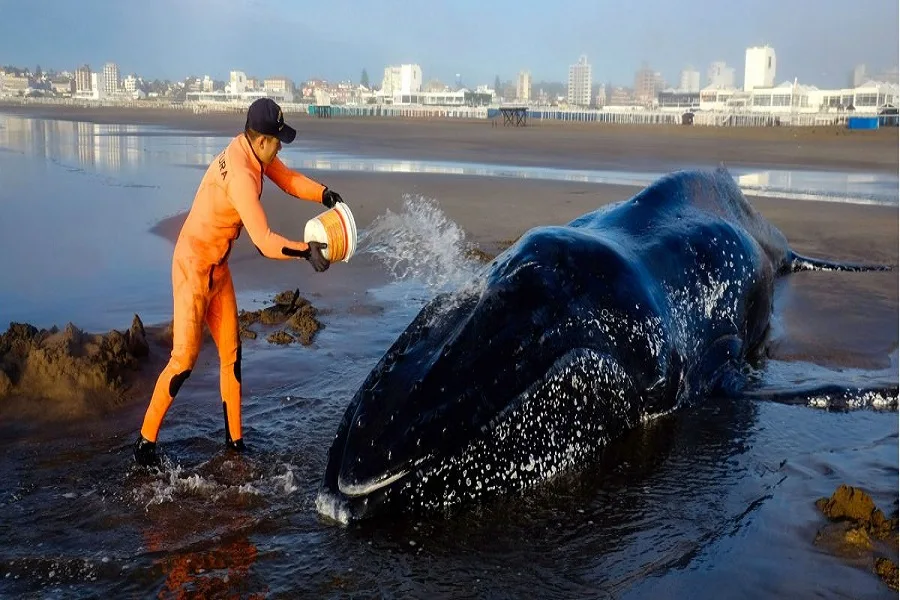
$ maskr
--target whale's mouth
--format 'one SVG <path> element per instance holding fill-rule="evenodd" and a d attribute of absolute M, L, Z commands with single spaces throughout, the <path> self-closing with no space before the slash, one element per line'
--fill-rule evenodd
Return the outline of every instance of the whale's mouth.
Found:
<path fill-rule="evenodd" d="M 407 469 L 393 474 L 370 479 L 362 482 L 346 481 L 343 474 L 338 478 L 338 488 L 340 492 L 349 497 L 359 497 L 368 495 L 391 484 L 407 475 L 411 471 Z"/>
<path fill-rule="evenodd" d="M 372 477 L 362 480 L 354 476 L 353 471 L 345 467 L 338 476 L 337 481 L 338 491 L 348 498 L 357 498 L 367 496 L 379 490 L 387 487 L 415 471 L 425 462 L 433 457 L 433 452 L 417 459 L 411 463 L 407 462 L 405 466 L 401 465 L 394 469 Z"/>

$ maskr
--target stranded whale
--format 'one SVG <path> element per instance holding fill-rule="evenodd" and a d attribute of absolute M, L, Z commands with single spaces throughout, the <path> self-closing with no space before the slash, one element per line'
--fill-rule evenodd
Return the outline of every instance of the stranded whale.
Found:
<path fill-rule="evenodd" d="M 319 511 L 353 520 L 382 513 L 427 511 L 534 485 L 595 455 L 609 441 L 636 425 L 713 392 L 732 393 L 740 389 L 742 366 L 763 346 L 772 313 L 774 278 L 796 270 L 819 269 L 861 270 L 880 267 L 840 264 L 798 256 L 790 248 L 783 234 L 755 211 L 724 167 L 711 172 L 683 171 L 665 176 L 627 201 L 591 212 L 565 225 L 533 228 L 502 254 L 467 289 L 437 297 L 427 304 L 381 359 L 353 397 L 334 436 L 319 494 Z"/>

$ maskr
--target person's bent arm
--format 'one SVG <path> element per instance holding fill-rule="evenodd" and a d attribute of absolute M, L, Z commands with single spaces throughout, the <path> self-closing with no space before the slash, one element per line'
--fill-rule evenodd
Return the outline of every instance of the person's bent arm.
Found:
<path fill-rule="evenodd" d="M 234 207 L 237 211 L 252 241 L 262 255 L 268 258 L 286 260 L 300 256 L 308 250 L 308 244 L 301 241 L 292 241 L 276 233 L 270 229 L 264 209 L 256 193 L 255 187 L 249 179 L 245 181 L 233 181 L 230 186 L 229 197 Z"/>
<path fill-rule="evenodd" d="M 286 193 L 298 198 L 315 202 L 321 202 L 323 197 L 325 186 L 297 172 L 290 169 L 276 156 L 269 165 L 266 170 L 266 175 L 274 182 Z"/>

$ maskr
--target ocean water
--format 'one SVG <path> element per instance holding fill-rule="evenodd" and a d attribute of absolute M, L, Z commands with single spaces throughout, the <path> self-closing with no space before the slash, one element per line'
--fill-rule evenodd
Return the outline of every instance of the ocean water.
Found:
<path fill-rule="evenodd" d="M 887 514 L 897 512 L 898 426 L 896 408 L 863 398 L 847 410 L 826 410 L 826 400 L 809 406 L 716 398 L 639 428 L 602 453 L 590 468 L 563 476 L 544 487 L 448 515 L 347 525 L 328 520 L 316 509 L 316 494 L 331 439 L 346 405 L 372 367 L 427 300 L 463 284 L 481 267 L 464 257 L 465 233 L 442 213 L 439 197 L 384 214 L 362 232 L 356 262 L 376 272 L 352 304 L 322 293 L 315 300 L 326 326 L 310 347 L 244 343 L 245 433 L 252 453 L 236 458 L 221 452 L 224 435 L 214 362 L 206 361 L 188 381 L 168 414 L 160 439 L 166 469 L 157 475 L 132 468 L 131 448 L 145 405 L 127 407 L 103 420 L 87 419 L 0 440 L 0 597 L 415 597 L 565 598 L 686 597 L 895 597 L 864 565 L 844 562 L 812 543 L 824 521 L 813 503 L 843 483 L 864 487 Z M 139 127 L 0 117 L 0 287 L 0 323 L 26 320 L 42 327 L 71 321 L 92 332 L 122 326 L 138 311 L 147 323 L 169 319 L 171 244 L 147 232 L 161 218 L 186 209 L 198 174 L 191 166 L 206 164 L 219 150 L 226 138 Z M 746 190 L 765 189 L 795 202 L 814 196 L 845 202 L 896 204 L 896 177 L 768 171 L 737 174 Z M 584 176 L 597 183 L 649 183 L 647 174 L 580 172 L 481 165 L 390 162 L 375 157 L 319 156 L 311 149 L 290 149 L 303 168 L 452 173 L 555 179 Z M 766 376 L 769 387 L 854 378 L 897 382 L 896 345 L 884 368 L 859 372 L 802 362 L 773 361 Z M 863 314 L 884 300 L 853 293 L 853 286 L 834 276 L 833 294 Z M 799 278 L 780 294 L 798 296 L 806 280 Z M 251 289 L 238 296 L 242 306 L 262 299 Z M 335 267 L 328 275 L 353 279 L 353 270 Z"/>

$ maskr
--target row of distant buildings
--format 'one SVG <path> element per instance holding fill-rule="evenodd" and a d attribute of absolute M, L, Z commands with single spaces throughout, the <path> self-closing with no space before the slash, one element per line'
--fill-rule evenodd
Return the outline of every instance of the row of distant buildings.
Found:
<path fill-rule="evenodd" d="M 92 100 L 153 98 L 159 96 L 199 103 L 246 103 L 265 95 L 285 104 L 354 105 L 483 106 L 512 103 L 528 106 L 553 106 L 578 109 L 603 108 L 610 110 L 743 110 L 753 112 L 804 112 L 840 110 L 878 111 L 885 107 L 896 107 L 899 99 L 897 68 L 871 78 L 863 64 L 854 68 L 848 88 L 827 90 L 794 81 L 777 82 L 777 57 L 773 47 L 766 45 L 746 48 L 743 87 L 736 87 L 734 68 L 721 61 L 712 62 L 707 70 L 705 86 L 701 87 L 701 73 L 692 67 L 682 70 L 677 87 L 668 86 L 661 74 L 645 64 L 636 72 L 633 87 L 594 85 L 592 67 L 584 54 L 569 69 L 564 94 L 535 89 L 529 71 L 518 72 L 514 85 L 508 84 L 499 89 L 485 85 L 467 88 L 458 81 L 452 87 L 436 80 L 426 81 L 418 64 L 391 65 L 384 68 L 380 86 L 361 83 L 309 80 L 297 85 L 288 77 L 255 78 L 237 70 L 230 72 L 228 81 L 215 81 L 209 76 L 188 78 L 165 87 L 154 81 L 153 85 L 134 74 L 122 78 L 118 65 L 111 62 L 94 72 L 88 64 L 54 76 L 0 72 L 0 95 L 29 95 L 35 91 Z"/>
<path fill-rule="evenodd" d="M 877 79 L 869 77 L 864 66 L 854 68 L 848 87 L 839 89 L 823 89 L 796 81 L 777 82 L 777 52 L 769 45 L 746 48 L 743 87 L 736 87 L 734 68 L 721 61 L 712 62 L 707 71 L 706 85 L 702 88 L 700 72 L 690 67 L 681 71 L 678 88 L 668 86 L 661 75 L 644 64 L 636 74 L 633 88 L 600 85 L 594 88 L 591 65 L 583 54 L 569 69 L 565 95 L 551 96 L 538 88 L 536 97 L 530 73 L 525 71 L 518 72 L 514 91 L 510 86 L 502 90 L 480 85 L 473 89 L 461 88 L 453 90 L 442 84 L 424 84 L 420 65 L 412 64 L 386 67 L 380 90 L 360 90 L 352 103 L 436 106 L 463 106 L 475 104 L 515 104 L 529 106 L 555 106 L 579 109 L 604 108 L 609 110 L 716 111 L 738 111 L 771 113 L 853 111 L 872 113 L 888 108 L 896 109 L 900 98 L 897 68 L 880 74 Z"/>
<path fill-rule="evenodd" d="M 644 64 L 636 74 L 633 88 L 600 86 L 593 88 L 591 66 L 584 55 L 569 70 L 566 104 L 571 107 L 636 107 L 656 109 L 736 110 L 741 109 L 762 112 L 857 110 L 869 112 L 885 108 L 896 108 L 898 99 L 898 71 L 896 67 L 872 77 L 868 73 L 865 65 L 857 65 L 851 74 L 847 87 L 839 89 L 821 89 L 815 86 L 788 81 L 777 83 L 777 57 L 773 47 L 766 45 L 746 48 L 743 87 L 736 87 L 734 68 L 721 61 L 712 62 L 707 71 L 706 86 L 701 88 L 700 72 L 691 67 L 682 70 L 678 87 L 669 87 L 661 75 Z M 527 88 L 517 92 L 516 102 L 530 103 Z M 596 96 L 591 97 L 592 89 L 597 89 Z"/>

